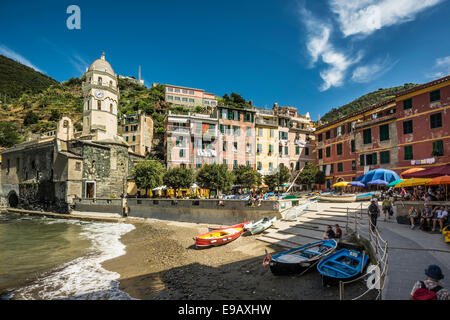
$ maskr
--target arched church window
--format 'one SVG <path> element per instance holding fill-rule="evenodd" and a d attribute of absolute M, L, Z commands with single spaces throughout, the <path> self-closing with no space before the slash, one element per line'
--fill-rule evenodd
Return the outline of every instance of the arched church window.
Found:
<path fill-rule="evenodd" d="M 113 86 L 113 82 L 111 80 L 109 83 L 110 88 L 114 87 Z"/>
<path fill-rule="evenodd" d="M 113 113 L 113 105 L 111 102 L 110 107 L 110 112 Z"/>
<path fill-rule="evenodd" d="M 97 104 L 98 110 L 101 110 L 101 101 L 99 100 L 98 99 Z"/>
<path fill-rule="evenodd" d="M 101 85 L 102 85 L 102 77 L 99 77 L 98 80 L 98 84 Z"/>
<path fill-rule="evenodd" d="M 69 123 L 66 119 L 63 123 L 63 127 L 66 128 L 68 128 Z"/>
<path fill-rule="evenodd" d="M 90 100 L 88 100 L 87 103 L 87 110 L 90 110 Z"/>

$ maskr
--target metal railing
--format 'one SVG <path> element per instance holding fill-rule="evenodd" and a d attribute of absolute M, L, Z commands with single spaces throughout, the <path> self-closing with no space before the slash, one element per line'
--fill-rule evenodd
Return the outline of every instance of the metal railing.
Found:
<path fill-rule="evenodd" d="M 385 280 L 388 270 L 388 242 L 381 237 L 377 226 L 372 224 L 370 217 L 368 219 L 368 239 L 367 239 L 371 246 L 373 251 L 373 257 L 375 261 L 374 267 L 368 267 L 366 273 L 355 279 L 348 281 L 339 281 L 339 296 L 340 300 L 344 300 L 345 286 L 355 282 L 365 280 L 368 282 L 371 280 L 371 287 L 357 297 L 351 298 L 351 300 L 358 300 L 366 296 L 374 290 L 378 291 L 377 295 L 375 299 L 380 301 L 382 298 L 382 294 L 385 284 Z M 354 225 L 354 231 L 359 239 L 361 236 L 360 232 L 363 230 L 363 226 L 358 219 L 356 210 L 353 213 L 353 217 L 350 217 L 349 208 L 347 208 L 347 218 L 346 231 L 348 234 L 349 226 L 352 224 Z M 362 202 L 359 212 L 359 217 L 362 221 L 363 213 Z M 352 223 L 351 219 L 355 220 Z"/>

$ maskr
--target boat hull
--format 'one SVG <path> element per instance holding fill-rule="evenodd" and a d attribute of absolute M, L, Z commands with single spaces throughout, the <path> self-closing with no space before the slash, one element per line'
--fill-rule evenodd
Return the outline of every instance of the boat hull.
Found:
<path fill-rule="evenodd" d="M 271 227 L 276 220 L 276 217 L 273 218 L 264 222 L 262 220 L 249 228 L 250 233 L 253 235 L 258 234 L 262 232 Z"/>
<path fill-rule="evenodd" d="M 245 223 L 243 223 L 236 225 L 222 228 L 211 231 L 204 234 L 198 235 L 195 239 L 195 244 L 197 248 L 202 248 L 221 245 L 226 244 L 235 240 L 241 236 L 244 230 Z M 213 235 L 218 233 L 224 235 L 215 237 Z"/>
<path fill-rule="evenodd" d="M 329 285 L 336 284 L 340 281 L 349 281 L 358 277 L 364 270 L 367 265 L 369 257 L 356 250 L 342 249 L 330 255 L 319 262 L 317 269 L 321 275 L 323 285 Z"/>
<path fill-rule="evenodd" d="M 302 273 L 319 261 L 334 251 L 337 246 L 337 242 L 334 240 L 324 240 L 308 244 L 273 256 L 270 261 L 269 264 L 271 271 L 274 275 L 289 275 Z M 322 251 L 324 253 L 313 255 L 309 252 L 316 252 L 316 250 Z"/>
<path fill-rule="evenodd" d="M 352 195 L 354 196 L 318 196 L 317 199 L 321 201 L 332 202 L 346 203 L 355 202 L 356 200 L 356 195 Z"/>

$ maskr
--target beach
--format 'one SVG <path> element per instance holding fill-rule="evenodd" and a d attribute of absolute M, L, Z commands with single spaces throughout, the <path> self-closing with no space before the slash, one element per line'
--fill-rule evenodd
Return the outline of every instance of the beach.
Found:
<path fill-rule="evenodd" d="M 156 300 L 203 300 L 207 299 L 228 300 L 242 299 L 279 300 L 291 299 L 296 300 L 309 299 L 313 300 L 320 299 L 332 300 L 339 299 L 338 287 L 323 287 L 319 273 L 314 269 L 301 276 L 274 276 L 268 267 L 263 267 L 262 263 L 266 250 L 271 253 L 283 251 L 286 249 L 257 240 L 255 236 L 243 236 L 230 243 L 221 246 L 202 249 L 196 249 L 193 238 L 197 235 L 208 231 L 208 225 L 202 224 L 148 220 L 132 221 L 135 228 L 122 236 L 120 240 L 126 247 L 125 254 L 102 263 L 103 268 L 119 274 L 119 289 L 125 292 L 135 299 Z M 364 290 L 365 282 L 359 282 L 346 288 L 346 294 L 355 296 Z"/>

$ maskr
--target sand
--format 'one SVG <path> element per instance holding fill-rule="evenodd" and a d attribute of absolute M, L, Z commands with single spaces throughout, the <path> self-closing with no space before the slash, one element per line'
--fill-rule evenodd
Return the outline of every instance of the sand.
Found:
<path fill-rule="evenodd" d="M 253 299 L 263 300 L 268 299 L 287 299 L 304 300 L 326 299 L 332 300 L 339 299 L 338 287 L 323 287 L 320 275 L 315 269 L 301 276 L 274 276 L 268 267 L 263 267 L 262 262 L 266 250 L 271 253 L 284 251 L 285 249 L 256 240 L 256 236 L 242 236 L 234 241 L 225 245 L 203 249 L 196 249 L 193 238 L 197 235 L 208 231 L 207 225 L 199 224 L 147 220 L 133 223 L 136 229 L 124 235 L 121 240 L 126 246 L 126 255 L 104 262 L 102 267 L 120 274 L 120 289 L 137 299 L 154 300 L 195 300 L 216 299 L 220 300 Z M 359 282 L 345 288 L 346 298 L 355 297 L 365 290 L 365 283 Z"/>

